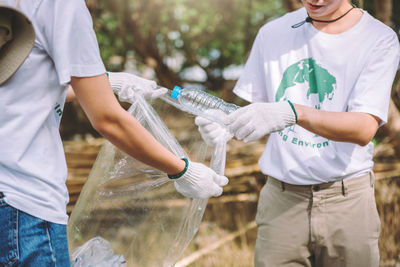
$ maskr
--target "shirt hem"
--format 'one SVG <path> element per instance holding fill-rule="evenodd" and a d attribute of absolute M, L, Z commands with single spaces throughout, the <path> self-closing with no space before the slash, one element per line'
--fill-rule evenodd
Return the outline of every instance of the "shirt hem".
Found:
<path fill-rule="evenodd" d="M 59 215 L 55 214 L 53 213 L 55 212 L 45 208 L 40 208 L 41 210 L 40 212 L 37 208 L 29 207 L 25 207 L 21 205 L 19 205 L 18 201 L 14 201 L 7 196 L 7 193 L 5 193 L 4 201 L 9 205 L 16 209 L 17 209 L 30 215 L 36 217 L 40 219 L 54 223 L 65 225 L 67 225 L 68 219 L 68 215 L 65 213 L 64 215 L 58 214 Z M 46 214 L 46 216 L 43 215 Z M 24 200 L 27 201 L 29 200 Z"/>

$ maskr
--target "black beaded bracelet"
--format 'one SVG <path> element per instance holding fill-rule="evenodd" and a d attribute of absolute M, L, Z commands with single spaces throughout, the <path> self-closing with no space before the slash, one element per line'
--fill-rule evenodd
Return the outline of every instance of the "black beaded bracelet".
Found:
<path fill-rule="evenodd" d="M 186 172 L 188 168 L 189 164 L 189 162 L 187 158 L 183 158 L 181 159 L 185 161 L 185 168 L 180 173 L 173 175 L 169 175 L 168 173 L 168 178 L 173 179 L 177 179 L 184 175 Z"/>

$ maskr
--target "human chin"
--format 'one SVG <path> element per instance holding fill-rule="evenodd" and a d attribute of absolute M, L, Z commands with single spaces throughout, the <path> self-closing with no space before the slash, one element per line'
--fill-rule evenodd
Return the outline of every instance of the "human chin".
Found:
<path fill-rule="evenodd" d="M 311 1 L 303 0 L 303 5 L 304 3 L 305 8 L 310 16 L 323 16 L 323 15 L 326 11 L 326 4 L 324 3 L 319 3 L 322 1 Z"/>
<path fill-rule="evenodd" d="M 332 0 L 318 1 L 306 0 L 302 0 L 305 7 L 309 15 L 314 18 L 327 19 L 334 17 L 338 10 L 345 8 L 345 6 L 349 4 L 347 0 Z"/>

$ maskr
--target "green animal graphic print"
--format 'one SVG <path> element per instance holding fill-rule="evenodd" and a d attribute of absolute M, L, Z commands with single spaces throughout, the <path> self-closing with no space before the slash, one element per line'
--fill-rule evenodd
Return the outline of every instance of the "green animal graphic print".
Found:
<path fill-rule="evenodd" d="M 336 88 L 336 78 L 330 74 L 327 70 L 316 64 L 315 60 L 311 58 L 307 58 L 289 66 L 285 71 L 283 75 L 282 80 L 275 96 L 275 101 L 280 101 L 285 95 L 286 90 L 291 87 L 307 82 L 309 87 L 307 93 L 307 100 L 311 94 L 317 94 L 320 103 L 324 102 L 325 98 L 332 100 L 333 95 Z"/>

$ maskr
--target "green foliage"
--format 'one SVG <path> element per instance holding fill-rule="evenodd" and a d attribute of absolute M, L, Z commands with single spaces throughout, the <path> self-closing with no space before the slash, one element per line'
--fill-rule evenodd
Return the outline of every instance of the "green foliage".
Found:
<path fill-rule="evenodd" d="M 379 143 L 379 141 L 374 137 L 371 141 L 374 145 L 375 148 Z"/>
<path fill-rule="evenodd" d="M 147 64 L 147 58 L 153 58 L 158 61 L 179 56 L 180 61 L 173 71 L 178 75 L 188 68 L 199 65 L 205 72 L 208 79 L 222 79 L 222 70 L 231 65 L 240 65 L 245 62 L 258 29 L 271 18 L 282 15 L 285 11 L 280 0 L 111 0 L 98 0 L 96 7 L 91 9 L 103 60 L 108 68 L 116 68 L 112 60 L 116 56 L 123 58 L 122 63 L 126 60 L 129 51 L 133 51 L 134 59 L 140 69 L 140 64 Z M 121 70 L 123 65 L 118 66 Z"/>
<path fill-rule="evenodd" d="M 208 88 L 221 89 L 224 85 L 223 70 L 230 66 L 241 65 L 246 61 L 256 34 L 260 27 L 269 20 L 282 15 L 286 12 L 282 0 L 91 0 L 88 4 L 92 14 L 95 28 L 101 50 L 101 54 L 107 68 L 116 71 L 125 69 L 127 61 L 136 65 L 137 69 L 150 65 L 155 71 L 158 80 L 164 84 L 181 82 L 177 79 L 191 79 L 182 76 L 185 70 L 195 67 L 202 68 L 207 79 L 199 82 Z M 399 31 L 400 16 L 394 16 L 400 9 L 399 1 L 394 0 L 393 11 L 394 30 Z M 352 2 L 360 2 L 368 12 L 374 15 L 374 5 L 373 0 L 356 0 Z"/>

